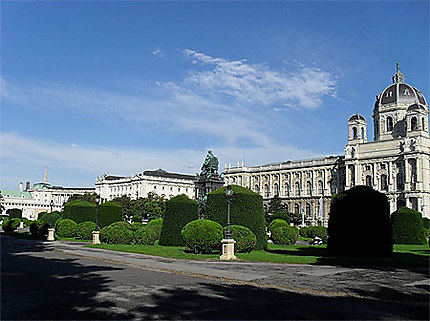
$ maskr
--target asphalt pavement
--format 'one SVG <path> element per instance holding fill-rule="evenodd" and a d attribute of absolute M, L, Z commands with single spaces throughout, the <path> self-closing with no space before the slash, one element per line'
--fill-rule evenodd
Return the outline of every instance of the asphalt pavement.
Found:
<path fill-rule="evenodd" d="M 294 320 L 301 319 L 324 320 L 336 320 L 429 319 L 429 294 L 430 284 L 428 268 L 356 268 L 337 266 L 208 261 L 195 261 L 165 258 L 145 255 L 84 248 L 82 243 L 46 242 L 6 237 L 1 235 L 1 320 L 135 320 L 139 319 L 186 320 Z"/>

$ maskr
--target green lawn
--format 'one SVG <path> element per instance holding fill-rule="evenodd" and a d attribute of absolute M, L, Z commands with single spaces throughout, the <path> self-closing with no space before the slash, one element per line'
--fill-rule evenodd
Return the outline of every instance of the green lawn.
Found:
<path fill-rule="evenodd" d="M 237 253 L 238 260 L 249 261 L 300 264 L 338 265 L 345 266 L 400 266 L 404 267 L 411 266 L 429 266 L 429 261 L 430 251 L 428 245 L 395 245 L 393 256 L 384 258 L 378 257 L 374 258 L 370 257 L 363 258 L 349 257 L 325 257 L 326 247 L 322 246 L 295 245 L 285 246 L 269 244 L 267 251 L 253 251 L 250 253 Z M 102 244 L 100 245 L 89 245 L 85 246 L 125 252 L 139 253 L 172 258 L 200 260 L 218 260 L 220 253 L 206 254 L 196 254 L 185 251 L 184 247 L 162 246 L 122 245 Z"/>

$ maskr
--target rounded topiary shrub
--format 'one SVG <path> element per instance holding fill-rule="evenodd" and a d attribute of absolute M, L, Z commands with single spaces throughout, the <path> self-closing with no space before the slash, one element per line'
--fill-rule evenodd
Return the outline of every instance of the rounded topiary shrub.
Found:
<path fill-rule="evenodd" d="M 161 218 L 157 218 L 159 219 L 151 220 L 148 224 L 148 228 L 149 228 L 156 232 L 157 236 L 157 239 L 161 238 L 160 237 L 162 227 L 163 223 L 163 219 Z"/>
<path fill-rule="evenodd" d="M 427 240 L 425 236 L 425 232 L 423 224 L 422 217 L 421 213 L 412 209 L 406 207 L 402 207 L 395 212 L 391 215 L 391 219 L 393 234 L 393 239 L 395 244 L 427 244 Z"/>
<path fill-rule="evenodd" d="M 331 203 L 328 226 L 328 240 L 327 251 L 328 255 L 341 256 L 386 256 L 392 254 L 392 239 L 389 204 L 386 195 L 366 186 L 357 186 L 338 194 L 333 195 Z"/>
<path fill-rule="evenodd" d="M 231 237 L 236 241 L 235 246 L 235 252 L 241 253 L 245 253 L 250 252 L 255 248 L 257 240 L 253 232 L 248 228 L 244 226 L 236 225 L 231 225 L 230 228 Z M 227 228 L 226 226 L 224 229 L 224 235 L 226 234 Z"/>
<path fill-rule="evenodd" d="M 182 194 L 172 198 L 166 202 L 166 211 L 160 234 L 159 245 L 172 246 L 178 246 L 185 245 L 181 235 L 182 230 L 186 224 L 194 220 L 198 219 L 198 204 L 196 201 L 189 199 L 186 195 Z"/>
<path fill-rule="evenodd" d="M 49 226 L 51 223 L 51 213 L 46 213 L 46 212 L 42 215 L 40 216 L 40 220 L 43 222 L 48 224 Z M 57 221 L 61 219 L 61 213 L 57 211 L 53 211 L 52 214 L 52 226 L 55 226 Z"/>
<path fill-rule="evenodd" d="M 262 197 L 249 189 L 234 185 L 231 185 L 233 193 L 231 200 L 231 214 L 230 223 L 233 225 L 239 225 L 247 227 L 253 232 L 257 239 L 257 243 L 255 249 L 260 250 L 267 247 L 266 223 L 265 218 Z M 226 226 L 227 220 L 227 202 L 225 192 L 227 187 L 222 187 L 208 194 L 206 207 L 205 218 L 218 222 L 223 226 Z"/>
<path fill-rule="evenodd" d="M 29 228 L 30 226 L 34 221 L 33 220 L 25 219 L 24 217 L 23 221 L 24 223 L 24 227 Z"/>
<path fill-rule="evenodd" d="M 124 224 L 114 223 L 101 229 L 100 234 L 100 238 L 102 242 L 110 244 L 131 244 L 134 238 L 134 235 L 132 230 Z"/>
<path fill-rule="evenodd" d="M 326 238 L 327 236 L 327 228 L 323 226 L 312 226 L 308 228 L 307 233 L 307 237 L 313 238 L 316 236 L 320 237 L 321 238 Z"/>
<path fill-rule="evenodd" d="M 299 231 L 299 235 L 302 237 L 308 237 L 308 229 L 310 228 L 306 227 L 300 227 Z"/>
<path fill-rule="evenodd" d="M 13 209 L 7 210 L 8 215 L 9 213 L 9 218 L 16 218 L 21 219 L 22 217 L 22 210 L 20 209 L 15 208 Z"/>
<path fill-rule="evenodd" d="M 290 219 L 287 213 L 283 211 L 278 211 L 272 215 L 269 216 L 267 220 L 269 225 L 273 220 L 280 219 L 286 221 L 288 223 L 290 223 Z"/>
<path fill-rule="evenodd" d="M 269 224 L 268 229 L 271 232 L 273 232 L 273 230 L 279 227 L 287 226 L 291 226 L 287 223 L 287 221 L 281 219 L 277 219 L 275 220 L 274 220 Z"/>
<path fill-rule="evenodd" d="M 135 244 L 144 245 L 153 245 L 158 238 L 158 236 L 156 232 L 148 227 L 148 226 L 143 225 L 135 231 L 134 236 Z"/>
<path fill-rule="evenodd" d="M 67 238 L 76 237 L 77 235 L 77 226 L 78 224 L 72 220 L 68 219 L 63 219 L 59 221 L 58 222 L 56 226 L 56 232 L 59 237 L 63 237 Z"/>
<path fill-rule="evenodd" d="M 210 220 L 203 219 L 199 219 L 188 223 L 182 230 L 181 234 L 183 239 L 185 243 L 188 248 L 196 253 L 209 253 L 214 251 L 219 250 L 223 236 L 223 230 L 222 226 L 218 223 Z"/>
<path fill-rule="evenodd" d="M 424 228 L 429 229 L 430 229 L 430 219 L 425 217 L 422 219 Z"/>
<path fill-rule="evenodd" d="M 3 221 L 2 226 L 3 232 L 10 233 L 14 231 L 19 227 L 20 223 L 20 219 L 18 218 L 7 218 Z"/>
<path fill-rule="evenodd" d="M 76 233 L 79 238 L 82 239 L 87 240 L 91 240 L 92 238 L 92 234 L 95 229 L 96 226 L 94 222 L 90 221 L 85 221 L 87 222 L 82 222 L 77 225 Z"/>
<path fill-rule="evenodd" d="M 284 225 L 273 229 L 271 236 L 272 239 L 274 244 L 283 245 L 291 245 L 296 243 L 298 235 L 298 229 L 294 227 L 288 225 Z"/>
<path fill-rule="evenodd" d="M 45 239 L 47 237 L 48 233 L 49 224 L 46 223 L 40 220 L 39 220 L 30 224 L 29 230 L 33 238 Z"/>

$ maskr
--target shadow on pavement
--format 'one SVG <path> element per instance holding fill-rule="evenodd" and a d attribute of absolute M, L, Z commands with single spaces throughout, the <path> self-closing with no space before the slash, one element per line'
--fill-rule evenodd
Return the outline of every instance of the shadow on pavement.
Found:
<path fill-rule="evenodd" d="M 52 250 L 42 241 L 30 240 L 24 240 L 2 237 L 1 242 L 1 320 L 46 320 L 79 319 L 95 320 L 100 319 L 127 319 L 128 316 L 115 313 L 115 304 L 107 299 L 101 300 L 94 297 L 99 293 L 108 289 L 110 279 L 99 275 L 98 272 L 109 270 L 119 270 L 115 268 L 102 266 L 84 266 L 76 262 L 78 259 L 57 259 L 52 256 Z"/>

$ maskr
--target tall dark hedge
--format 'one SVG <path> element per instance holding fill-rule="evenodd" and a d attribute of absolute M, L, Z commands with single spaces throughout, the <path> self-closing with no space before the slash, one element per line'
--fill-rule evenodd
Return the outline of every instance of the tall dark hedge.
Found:
<path fill-rule="evenodd" d="M 70 219 L 74 221 L 79 224 L 86 221 L 90 221 L 95 222 L 96 214 L 96 205 L 90 202 L 77 200 L 66 204 L 64 208 L 63 219 Z M 107 202 L 99 205 L 99 227 L 102 228 L 111 224 L 118 221 L 122 221 L 121 206 L 117 204 L 111 202 Z"/>
<path fill-rule="evenodd" d="M 328 240 L 327 251 L 328 255 L 341 256 L 389 256 L 392 252 L 392 237 L 389 204 L 385 195 L 366 186 L 357 186 L 339 194 L 333 195 L 331 203 L 328 226 Z"/>
<path fill-rule="evenodd" d="M 393 232 L 393 239 L 395 244 L 428 244 L 424 232 L 424 228 L 421 213 L 412 209 L 406 207 L 402 207 L 391 215 L 392 228 Z"/>
<path fill-rule="evenodd" d="M 255 235 L 257 239 L 257 243 L 255 249 L 260 250 L 267 247 L 267 237 L 265 229 L 266 222 L 265 219 L 262 196 L 248 189 L 236 185 L 232 185 L 233 194 L 232 198 L 230 218 L 230 223 L 233 225 L 241 225 L 250 229 Z M 205 218 L 219 223 L 223 226 L 227 226 L 227 202 L 225 192 L 227 187 L 222 187 L 208 194 Z"/>
<path fill-rule="evenodd" d="M 181 231 L 186 224 L 197 219 L 198 219 L 198 203 L 195 201 L 190 199 L 185 195 L 181 194 L 167 201 L 166 206 L 166 212 L 164 218 L 159 241 L 159 245 L 172 246 L 176 246 L 185 245 L 181 235 Z"/>
<path fill-rule="evenodd" d="M 48 224 L 50 224 L 51 222 L 51 214 L 46 212 L 42 212 L 45 213 L 38 219 Z M 60 218 L 61 220 L 61 213 L 57 211 L 53 211 L 52 213 L 52 226 L 55 226 L 55 224 Z"/>

